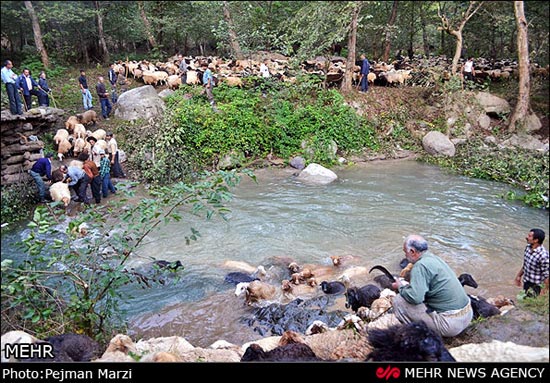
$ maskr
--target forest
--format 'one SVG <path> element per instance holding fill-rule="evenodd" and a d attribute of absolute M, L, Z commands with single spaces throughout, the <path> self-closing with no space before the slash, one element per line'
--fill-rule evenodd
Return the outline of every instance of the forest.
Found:
<path fill-rule="evenodd" d="M 70 64 L 94 65 L 129 59 L 163 60 L 178 53 L 188 56 L 215 56 L 240 58 L 256 51 L 265 50 L 303 58 L 309 58 L 329 52 L 343 56 L 348 54 L 350 25 L 356 20 L 356 53 L 365 53 L 370 60 L 387 62 L 399 55 L 445 55 L 452 58 L 456 52 L 458 32 L 461 40 L 461 55 L 493 60 L 517 58 L 516 40 L 517 34 L 514 12 L 514 2 L 436 1 L 396 1 L 183 1 L 3 1 L 1 8 L 1 37 L 2 59 L 12 59 L 16 67 L 30 61 L 40 59 L 45 67 Z M 548 64 L 549 2 L 525 1 L 524 5 L 529 31 L 529 59 L 543 67 Z"/>

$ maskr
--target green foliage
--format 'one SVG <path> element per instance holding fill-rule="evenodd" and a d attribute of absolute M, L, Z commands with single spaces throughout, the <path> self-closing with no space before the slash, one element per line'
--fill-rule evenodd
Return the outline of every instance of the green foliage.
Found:
<path fill-rule="evenodd" d="M 30 207 L 37 201 L 37 190 L 33 180 L 27 180 L 29 181 L 16 183 L 9 186 L 3 185 L 1 194 L 2 198 L 1 209 L 2 223 L 7 222 L 15 222 L 29 217 Z"/>
<path fill-rule="evenodd" d="M 197 90 L 192 90 L 192 97 L 182 97 L 183 93 L 178 90 L 168 101 L 167 115 L 147 130 L 148 134 L 139 133 L 139 148 L 129 148 L 131 165 L 137 168 L 145 179 L 150 182 L 163 183 L 183 179 L 204 166 L 214 166 L 230 153 L 242 154 L 244 162 L 264 158 L 269 152 L 284 159 L 294 155 L 303 155 L 311 161 L 327 165 L 334 163 L 336 159 L 333 148 L 335 143 L 341 154 L 377 147 L 377 140 L 372 127 L 346 104 L 341 94 L 335 90 L 323 90 L 317 86 L 318 82 L 305 77 L 297 85 L 273 84 L 268 98 L 263 98 L 252 82 L 249 89 L 240 89 L 221 85 L 213 90 L 219 112 L 214 112 L 203 95 Z M 138 142 L 135 130 L 129 127 L 122 129 L 127 137 L 126 142 Z"/>
<path fill-rule="evenodd" d="M 126 268 L 129 258 L 137 251 L 147 235 L 168 222 L 182 220 L 187 213 L 202 216 L 209 220 L 216 214 L 225 219 L 228 209 L 224 206 L 232 197 L 230 190 L 240 181 L 240 175 L 235 172 L 203 173 L 195 184 L 180 183 L 151 190 L 151 197 L 141 199 L 137 204 L 132 205 L 124 198 L 119 205 L 86 210 L 79 216 L 70 220 L 63 214 L 59 214 L 58 203 L 37 206 L 28 227 L 28 234 L 20 244 L 27 256 L 20 263 L 7 258 L 2 261 L 2 320 L 13 328 L 31 329 L 39 337 L 68 332 L 85 333 L 91 336 L 110 338 L 115 327 L 120 326 L 120 300 L 128 298 L 121 293 L 122 286 L 136 284 L 146 287 L 161 281 L 165 274 L 173 271 L 155 268 L 146 273 Z M 194 228 L 184 239 L 188 242 L 197 240 L 200 235 Z M 83 223 L 88 227 L 84 234 Z"/>
<path fill-rule="evenodd" d="M 423 161 L 436 164 L 470 177 L 500 181 L 522 189 L 525 193 L 518 193 L 514 191 L 509 191 L 504 198 L 521 200 L 530 206 L 549 209 L 549 187 L 548 180 L 550 176 L 548 160 L 548 155 L 520 149 L 499 149 L 495 147 L 488 147 L 479 140 L 470 140 L 468 143 L 458 146 L 455 156 L 451 158 L 443 157 L 424 156 Z"/>
<path fill-rule="evenodd" d="M 545 295 L 542 294 L 538 296 L 529 296 L 522 290 L 517 296 L 518 305 L 523 309 L 533 312 L 540 315 L 544 315 L 548 316 L 549 312 L 549 304 L 548 293 Z M 542 284 L 540 289 L 544 290 L 544 285 Z"/>

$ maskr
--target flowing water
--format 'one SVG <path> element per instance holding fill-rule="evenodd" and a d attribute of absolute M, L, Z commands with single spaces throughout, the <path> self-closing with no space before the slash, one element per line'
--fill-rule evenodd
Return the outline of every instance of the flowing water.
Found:
<path fill-rule="evenodd" d="M 240 269 L 223 265 L 227 261 L 242 261 L 254 267 L 261 264 L 267 267 L 270 281 L 277 285 L 285 276 L 284 266 L 291 260 L 330 268 L 330 255 L 343 255 L 345 263 L 333 273 L 335 277 L 348 267 L 383 265 L 397 274 L 403 256 L 402 245 L 405 236 L 412 233 L 422 234 L 428 241 L 431 250 L 447 261 L 457 274 L 468 272 L 479 282 L 479 288 L 468 292 L 488 297 L 500 294 L 513 298 L 520 291 L 512 282 L 522 264 L 525 236 L 531 228 L 539 227 L 549 233 L 549 211 L 530 208 L 518 202 L 507 201 L 499 197 L 510 189 L 507 185 L 448 174 L 438 168 L 413 161 L 369 163 L 336 171 L 340 178 L 333 184 L 321 186 L 305 185 L 296 180 L 290 169 L 268 169 L 257 171 L 257 184 L 245 177 L 235 191 L 235 197 L 229 204 L 231 211 L 227 223 L 219 218 L 208 221 L 198 219 L 170 224 L 149 237 L 148 242 L 133 255 L 130 266 L 139 267 L 151 262 L 151 257 L 172 261 L 180 260 L 185 266 L 180 279 L 151 289 L 127 292 L 131 297 L 124 302 L 130 334 L 135 338 L 178 335 L 183 336 L 194 345 L 205 347 L 220 339 L 239 344 L 262 337 L 245 319 L 251 319 L 253 307 L 244 306 L 242 297 L 234 296 L 235 287 L 223 280 L 226 273 Z M 184 238 L 192 227 L 200 231 L 200 239 L 186 246 Z M 351 283 L 359 285 L 372 281 L 376 273 L 356 275 Z M 331 299 L 330 310 L 350 311 L 344 308 L 344 297 Z"/>

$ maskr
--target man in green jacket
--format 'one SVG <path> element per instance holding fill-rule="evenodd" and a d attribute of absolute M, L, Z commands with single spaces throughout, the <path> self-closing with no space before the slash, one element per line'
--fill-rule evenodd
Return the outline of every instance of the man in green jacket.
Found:
<path fill-rule="evenodd" d="M 473 317 L 473 311 L 470 304 L 470 300 L 453 270 L 441 259 L 428 251 L 428 243 L 424 238 L 418 235 L 409 235 L 404 242 L 403 250 L 407 259 L 414 264 L 410 274 L 410 284 L 405 285 L 398 281 L 392 285 L 399 293 L 393 300 L 394 313 L 401 323 L 420 322 L 425 322 L 427 326 L 444 337 L 450 337 L 458 335 L 469 325 Z"/>

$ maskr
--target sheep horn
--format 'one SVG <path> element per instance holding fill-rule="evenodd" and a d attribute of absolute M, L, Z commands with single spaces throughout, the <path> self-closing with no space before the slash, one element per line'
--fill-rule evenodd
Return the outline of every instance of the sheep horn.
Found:
<path fill-rule="evenodd" d="M 373 266 L 370 270 L 369 273 L 376 269 L 383 272 L 392 282 L 396 282 L 396 280 L 394 276 L 383 266 L 379 265 L 375 265 L 377 266 Z"/>

